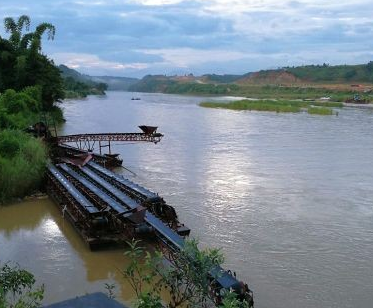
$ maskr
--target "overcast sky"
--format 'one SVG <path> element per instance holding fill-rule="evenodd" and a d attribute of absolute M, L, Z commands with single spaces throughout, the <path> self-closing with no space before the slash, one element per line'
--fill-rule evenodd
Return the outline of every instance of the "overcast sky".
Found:
<path fill-rule="evenodd" d="M 17 17 L 23 14 L 29 15 L 34 26 L 43 21 L 53 23 L 57 29 L 54 42 L 43 40 L 43 52 L 48 54 L 58 64 L 65 64 L 86 74 L 142 77 L 147 74 L 179 74 L 192 73 L 196 75 L 208 73 L 219 73 L 240 74 L 256 70 L 306 64 L 345 64 L 366 63 L 373 60 L 373 0 L 301 0 L 297 1 L 279 0 L 32 0 L 0 0 L 0 17 Z M 3 26 L 0 35 L 5 36 Z"/>

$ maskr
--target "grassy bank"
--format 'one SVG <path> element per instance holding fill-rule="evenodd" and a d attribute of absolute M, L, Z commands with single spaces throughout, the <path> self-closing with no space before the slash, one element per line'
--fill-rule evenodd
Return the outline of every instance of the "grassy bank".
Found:
<path fill-rule="evenodd" d="M 55 27 L 49 23 L 41 23 L 31 30 L 31 20 L 29 16 L 23 15 L 15 19 L 7 16 L 4 20 L 4 29 L 3 33 L 8 35 L 0 37 L 0 149 L 0 202 L 9 201 L 13 198 L 20 198 L 38 188 L 44 173 L 47 156 L 47 151 L 41 141 L 25 133 L 26 129 L 38 122 L 44 121 L 45 117 L 54 119 L 57 124 L 63 121 L 62 110 L 55 104 L 64 98 L 65 85 L 60 71 L 51 60 L 42 51 L 42 38 L 48 34 L 48 39 L 53 39 L 56 31 Z"/>
<path fill-rule="evenodd" d="M 0 203 L 4 203 L 16 198 L 21 198 L 31 193 L 39 188 L 42 180 L 47 159 L 47 150 L 42 141 L 35 138 L 30 135 L 25 133 L 24 129 L 40 121 L 40 117 L 42 113 L 41 90 L 39 86 L 25 88 L 23 91 L 6 90 L 3 94 L 0 94 Z M 50 116 L 58 123 L 63 122 L 63 117 L 62 110 L 56 106 L 52 106 L 49 111 Z"/>
<path fill-rule="evenodd" d="M 260 111 L 283 112 L 290 112 L 295 113 L 300 112 L 304 108 L 308 108 L 308 112 L 311 114 L 329 115 L 333 113 L 331 107 L 343 107 L 343 104 L 339 103 L 329 102 L 324 103 L 318 102 L 294 101 L 286 100 L 241 100 L 239 101 L 234 101 L 226 103 L 224 102 L 203 102 L 199 104 L 201 107 L 214 108 L 220 108 L 234 110 L 253 110 Z M 320 107 L 313 107 L 315 106 L 322 106 Z"/>
<path fill-rule="evenodd" d="M 43 177 L 47 158 L 47 151 L 41 140 L 33 138 L 19 130 L 7 129 L 0 132 L 0 203 L 3 203 L 14 198 L 21 197 L 31 193 L 39 188 Z"/>
<path fill-rule="evenodd" d="M 81 99 L 85 98 L 89 95 L 105 95 L 107 94 L 103 91 L 95 90 L 94 89 L 86 92 L 78 91 L 65 90 L 65 98 L 68 99 Z"/>
<path fill-rule="evenodd" d="M 138 82 L 130 86 L 129 90 L 135 92 L 155 92 L 173 94 L 202 95 L 221 95 L 240 96 L 261 99 L 273 99 L 273 98 L 286 100 L 303 99 L 309 99 L 316 100 L 322 97 L 328 96 L 333 101 L 343 102 L 347 99 L 352 98 L 357 89 L 349 88 L 349 83 L 342 87 L 331 84 L 320 84 L 316 83 L 300 85 L 260 84 L 232 83 L 225 79 L 226 83 L 212 82 L 181 81 L 172 77 L 163 76 L 163 75 L 154 76 L 148 75 Z M 364 99 L 373 101 L 373 97 L 372 93 L 361 93 Z"/>
<path fill-rule="evenodd" d="M 321 107 L 309 107 L 307 111 L 308 111 L 309 114 L 320 115 L 331 115 L 333 114 L 333 110 L 329 108 Z"/>
<path fill-rule="evenodd" d="M 330 89 L 319 86 L 308 86 L 310 87 L 302 86 L 288 86 L 266 85 L 263 86 L 259 85 L 241 85 L 238 89 L 229 95 L 233 95 L 249 97 L 261 99 L 269 99 L 273 98 L 285 100 L 304 99 L 310 99 L 315 100 L 326 96 L 330 97 L 331 101 L 339 102 L 343 102 L 347 99 L 352 97 L 356 93 L 352 90 Z M 365 98 L 372 100 L 373 96 L 367 95 Z"/>
<path fill-rule="evenodd" d="M 215 108 L 221 108 L 233 110 L 252 110 L 263 111 L 284 112 L 300 112 L 300 107 L 296 105 L 292 105 L 288 102 L 280 101 L 276 101 L 278 102 L 263 100 L 258 101 L 244 100 L 240 101 L 235 101 L 227 103 L 217 102 L 204 102 L 200 103 L 200 107 Z"/>

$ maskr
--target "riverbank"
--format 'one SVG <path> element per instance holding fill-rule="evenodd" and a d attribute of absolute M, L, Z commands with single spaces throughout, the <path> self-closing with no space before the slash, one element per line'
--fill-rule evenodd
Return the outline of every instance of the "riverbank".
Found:
<path fill-rule="evenodd" d="M 305 109 L 311 114 L 326 115 L 332 115 L 333 113 L 332 108 L 342 108 L 344 103 L 334 102 L 316 102 L 314 101 L 310 102 L 306 101 L 276 100 L 236 100 L 238 101 L 224 102 L 201 102 L 199 106 L 207 108 L 218 108 L 234 110 L 248 110 L 276 112 L 285 112 L 296 113 L 300 112 Z"/>
<path fill-rule="evenodd" d="M 315 99 L 328 96 L 334 101 L 338 101 L 342 102 L 353 97 L 356 93 L 360 93 L 365 99 L 372 100 L 371 89 L 370 83 L 360 87 L 354 87 L 349 83 L 342 84 L 311 82 L 293 83 L 289 84 L 288 82 L 283 83 L 279 80 L 268 79 L 256 81 L 244 79 L 235 81 L 226 79 L 220 80 L 190 76 L 186 77 L 155 75 L 148 75 L 136 83 L 130 86 L 129 91 L 137 92 L 174 94 L 203 95 L 227 95 L 253 97 L 260 99 L 269 99 L 273 98 L 282 99 Z"/>
<path fill-rule="evenodd" d="M 39 190 L 41 186 L 48 157 L 48 149 L 41 139 L 33 137 L 31 134 L 25 132 L 25 129 L 38 122 L 41 121 L 40 113 L 48 113 L 50 118 L 57 124 L 64 121 L 62 110 L 57 106 L 53 106 L 49 108 L 48 112 L 42 109 L 41 88 L 37 87 L 29 87 L 22 91 L 6 90 L 0 97 L 0 185 L 0 204 L 7 203 L 22 198 Z"/>
<path fill-rule="evenodd" d="M 21 198 L 34 192 L 40 188 L 44 173 L 48 153 L 47 149 L 41 140 L 29 136 L 29 135 L 18 130 L 9 129 L 0 132 L 0 203 L 4 203 L 15 198 Z"/>
<path fill-rule="evenodd" d="M 82 99 L 87 98 L 88 95 L 97 95 L 102 96 L 106 95 L 105 91 L 96 89 L 90 89 L 88 90 L 80 91 L 66 90 L 64 91 L 65 95 L 65 99 Z"/>

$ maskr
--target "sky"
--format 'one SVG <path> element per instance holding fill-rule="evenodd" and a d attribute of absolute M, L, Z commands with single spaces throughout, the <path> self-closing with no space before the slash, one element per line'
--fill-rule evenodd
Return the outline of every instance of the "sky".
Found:
<path fill-rule="evenodd" d="M 91 75 L 102 75 L 140 77 L 149 74 L 189 74 L 200 75 L 209 73 L 224 74 L 240 74 L 264 69 L 313 64 L 355 64 L 366 63 L 373 60 L 373 0 L 190 0 L 0 0 L 0 18 L 11 17 L 17 18 L 22 14 L 30 15 L 33 27 L 42 22 L 49 22 L 56 26 L 56 35 L 54 41 L 43 40 L 43 51 L 57 64 L 64 64 L 81 72 Z M 7 37 L 2 26 L 0 27 L 0 36 Z"/>

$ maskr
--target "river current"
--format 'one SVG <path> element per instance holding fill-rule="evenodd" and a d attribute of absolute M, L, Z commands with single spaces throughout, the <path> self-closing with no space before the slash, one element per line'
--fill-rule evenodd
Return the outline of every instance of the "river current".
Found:
<path fill-rule="evenodd" d="M 225 267 L 231 269 L 254 290 L 255 307 L 262 308 L 372 307 L 373 297 L 373 111 L 350 108 L 340 109 L 337 116 L 318 116 L 305 113 L 287 114 L 222 110 L 200 108 L 197 103 L 207 98 L 171 95 L 117 92 L 108 92 L 108 96 L 66 101 L 62 104 L 67 122 L 60 129 L 60 134 L 92 132 L 136 132 L 140 124 L 159 126 L 159 131 L 165 135 L 160 144 L 114 144 L 112 151 L 122 154 L 123 165 L 133 173 L 120 168 L 116 171 L 162 195 L 167 202 L 175 207 L 181 221 L 192 229 L 192 236 L 197 237 L 202 247 L 220 247 L 225 256 Z M 122 251 L 90 252 L 67 221 L 63 220 L 55 205 L 48 199 L 25 202 L 0 209 L 0 261 L 13 260 L 35 273 L 38 282 L 46 285 L 45 304 L 94 291 L 105 291 L 104 283 L 116 283 L 117 298 L 129 303 L 133 297 L 130 287 L 122 279 L 118 271 L 128 263 Z M 130 100 L 134 95 L 142 100 Z"/>

